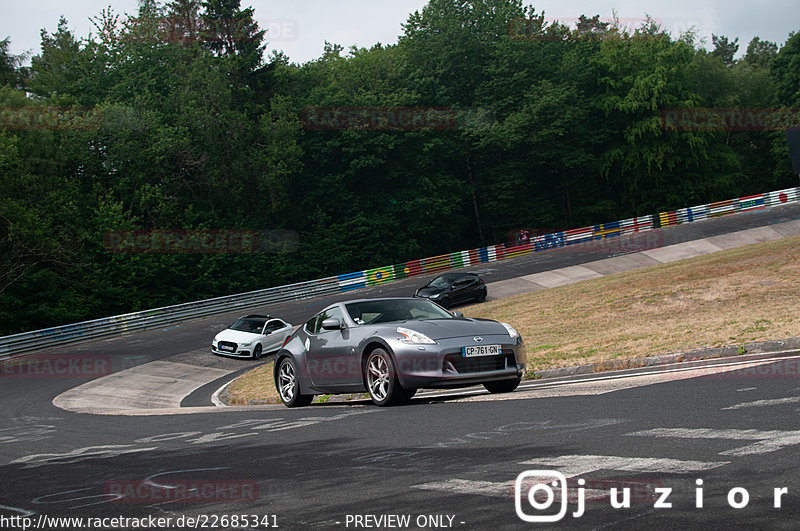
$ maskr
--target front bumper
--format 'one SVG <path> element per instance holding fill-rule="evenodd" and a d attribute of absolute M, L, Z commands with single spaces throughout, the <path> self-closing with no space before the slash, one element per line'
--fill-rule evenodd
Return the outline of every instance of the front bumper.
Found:
<path fill-rule="evenodd" d="M 235 351 L 226 350 L 222 350 L 215 345 L 213 343 L 211 349 L 212 354 L 223 356 L 238 358 L 252 358 L 252 351 L 250 350 L 252 346 L 244 348 L 237 345 Z"/>
<path fill-rule="evenodd" d="M 507 336 L 485 336 L 483 343 L 487 345 L 498 345 L 502 348 L 500 354 L 489 356 L 463 357 L 461 347 L 474 345 L 472 338 L 456 338 L 437 341 L 436 345 L 411 345 L 397 341 L 390 345 L 395 355 L 395 362 L 400 382 L 404 388 L 436 388 L 459 387 L 500 380 L 521 378 L 525 375 L 526 359 L 524 343 L 520 336 L 512 340 Z"/>

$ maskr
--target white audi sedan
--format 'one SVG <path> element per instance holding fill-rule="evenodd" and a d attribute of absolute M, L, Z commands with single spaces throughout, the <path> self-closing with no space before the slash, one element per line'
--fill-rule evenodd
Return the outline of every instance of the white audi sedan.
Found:
<path fill-rule="evenodd" d="M 292 332 L 292 325 L 280 319 L 265 315 L 248 315 L 240 318 L 225 330 L 216 335 L 212 342 L 212 354 L 243 358 L 258 359 L 264 354 L 279 350 L 284 344 Z"/>

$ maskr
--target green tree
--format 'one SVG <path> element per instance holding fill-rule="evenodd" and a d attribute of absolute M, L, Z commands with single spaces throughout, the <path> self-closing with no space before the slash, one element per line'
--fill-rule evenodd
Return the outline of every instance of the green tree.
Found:
<path fill-rule="evenodd" d="M 738 42 L 738 37 L 731 41 L 729 40 L 727 36 L 720 36 L 712 34 L 712 41 L 714 48 L 711 54 L 721 59 L 725 65 L 730 66 L 734 64 L 735 60 L 735 55 L 737 52 L 739 47 Z"/>
<path fill-rule="evenodd" d="M 776 43 L 762 40 L 756 35 L 750 42 L 747 47 L 746 53 L 744 57 L 744 62 L 752 66 L 756 66 L 767 67 L 775 57 L 777 55 L 778 47 Z"/>
<path fill-rule="evenodd" d="M 77 60 L 81 50 L 81 43 L 68 28 L 68 21 L 63 16 L 59 19 L 57 32 L 51 34 L 42 28 L 41 33 L 41 54 L 33 57 L 31 69 L 32 77 L 30 84 L 31 91 L 42 97 L 49 97 L 62 96 L 64 100 L 76 102 L 80 99 L 77 95 L 80 91 L 82 61 Z"/>
<path fill-rule="evenodd" d="M 775 81 L 777 89 L 777 100 L 780 105 L 791 106 L 800 106 L 800 32 L 795 32 L 790 35 L 788 40 L 781 49 L 770 65 L 773 77 Z"/>
<path fill-rule="evenodd" d="M 179 42 L 186 46 L 190 46 L 199 40 L 202 29 L 202 25 L 203 21 L 200 15 L 201 0 L 172 0 L 166 6 L 166 18 L 167 42 Z"/>
<path fill-rule="evenodd" d="M 608 35 L 610 23 L 608 22 L 601 22 L 599 14 L 589 18 L 582 14 L 580 16 L 575 30 L 577 38 L 591 40 L 601 40 Z"/>
<path fill-rule="evenodd" d="M 25 54 L 21 55 L 14 55 L 10 53 L 10 41 L 8 37 L 0 41 L 0 86 L 8 85 L 14 88 L 22 88 L 22 85 L 26 80 L 29 74 L 29 68 L 22 66 L 27 57 Z"/>
<path fill-rule="evenodd" d="M 260 29 L 254 17 L 254 10 L 250 8 L 242 9 L 240 0 L 203 0 L 204 10 L 202 14 L 203 28 L 201 35 L 205 46 L 217 56 L 222 57 L 234 58 L 234 69 L 242 76 L 253 72 L 263 64 L 263 59 L 265 30 Z"/>

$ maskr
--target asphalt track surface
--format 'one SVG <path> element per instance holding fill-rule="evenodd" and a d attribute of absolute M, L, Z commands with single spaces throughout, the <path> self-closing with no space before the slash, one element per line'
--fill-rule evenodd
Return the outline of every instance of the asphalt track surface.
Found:
<path fill-rule="evenodd" d="M 206 527 L 219 529 L 310 528 L 330 529 L 403 528 L 525 529 L 545 525 L 588 528 L 612 527 L 631 528 L 796 528 L 800 509 L 800 487 L 795 473 L 800 435 L 797 426 L 800 391 L 797 361 L 790 359 L 680 373 L 661 371 L 656 374 L 565 385 L 534 383 L 501 399 L 481 393 L 456 393 L 448 397 L 415 399 L 409 406 L 381 409 L 362 402 L 313 406 L 296 410 L 280 408 L 191 408 L 192 414 L 125 416 L 75 414 L 52 406 L 53 397 L 90 379 L 4 375 L 0 380 L 0 528 L 13 528 L 24 515 L 50 529 L 39 517 L 172 517 L 172 529 L 180 516 L 207 515 Z M 662 229 L 656 239 L 619 247 L 593 246 L 539 253 L 476 268 L 489 283 L 640 250 L 799 219 L 800 205 Z M 111 372 L 207 348 L 211 336 L 237 316 L 223 315 L 181 325 L 68 348 L 53 354 L 106 360 Z M 515 480 L 521 472 L 533 469 L 563 471 L 568 478 L 569 514 L 552 525 L 525 521 L 515 511 Z M 300 324 L 331 300 L 361 296 L 410 295 L 422 279 L 414 278 L 349 294 L 261 309 Z M 555 512 L 558 502 L 537 513 L 526 494 L 541 478 L 531 477 L 522 482 L 520 505 L 528 519 Z M 607 499 L 610 487 L 632 490 L 631 508 L 613 509 Z M 574 518 L 577 479 L 586 480 L 586 513 Z M 670 489 L 671 508 L 655 508 L 656 489 Z M 209 365 L 252 364 L 207 356 Z M 210 386 L 189 398 L 207 406 Z M 774 489 L 787 489 L 776 508 Z M 697 488 L 703 489 L 703 507 L 696 507 Z M 744 508 L 731 507 L 742 502 L 745 488 L 750 499 Z M 219 519 L 247 514 L 248 522 Z M 80 528 L 77 521 L 60 528 Z M 563 493 L 553 487 L 556 500 Z"/>

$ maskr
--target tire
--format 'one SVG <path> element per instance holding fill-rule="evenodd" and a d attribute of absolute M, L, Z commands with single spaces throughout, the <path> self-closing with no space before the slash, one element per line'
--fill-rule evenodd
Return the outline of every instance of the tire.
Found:
<path fill-rule="evenodd" d="M 406 403 L 410 401 L 416 393 L 418 389 L 402 389 L 402 392 L 398 399 L 398 403 Z"/>
<path fill-rule="evenodd" d="M 520 384 L 521 378 L 516 378 L 511 380 L 503 380 L 499 381 L 487 382 L 483 384 L 486 389 L 492 394 L 501 393 L 506 393 L 513 392 L 518 386 Z"/>
<path fill-rule="evenodd" d="M 449 298 L 445 297 L 439 303 L 440 306 L 445 309 L 449 309 L 451 304 L 451 302 Z"/>
<path fill-rule="evenodd" d="M 484 290 L 480 292 L 477 297 L 477 302 L 481 303 L 485 301 L 487 297 L 487 290 Z"/>
<path fill-rule="evenodd" d="M 253 351 L 253 355 L 252 356 L 254 360 L 257 360 L 261 358 L 262 352 L 262 346 L 261 344 L 257 344 L 254 349 Z"/>
<path fill-rule="evenodd" d="M 404 390 L 400 385 L 394 364 L 388 352 L 380 347 L 371 352 L 367 358 L 364 368 L 364 378 L 367 390 L 374 404 L 381 407 L 398 404 L 410 398 L 410 390 Z"/>
<path fill-rule="evenodd" d="M 278 366 L 275 375 L 275 384 L 280 397 L 285 406 L 290 407 L 300 407 L 309 405 L 312 402 L 314 395 L 304 395 L 300 393 L 300 389 L 298 377 L 298 372 L 294 361 L 288 357 L 284 357 L 278 362 Z"/>

